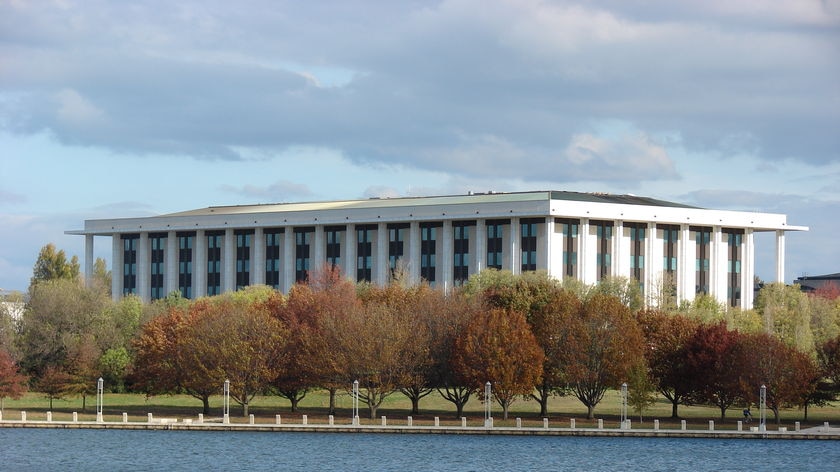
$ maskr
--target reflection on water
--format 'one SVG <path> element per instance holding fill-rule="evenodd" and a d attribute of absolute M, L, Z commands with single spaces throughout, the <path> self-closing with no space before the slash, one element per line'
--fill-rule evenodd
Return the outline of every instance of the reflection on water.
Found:
<path fill-rule="evenodd" d="M 737 440 L 674 438 L 601 438 L 522 436 L 490 436 L 310 433 L 90 430 L 30 429 L 0 429 L 0 470 L 27 471 L 78 470 L 91 471 L 154 470 L 158 471 L 233 470 L 347 471 L 368 470 L 474 471 L 543 470 L 557 471 L 600 470 L 694 471 L 783 469 L 802 471 L 831 469 L 840 464 L 840 448 L 836 441 L 751 439 Z"/>

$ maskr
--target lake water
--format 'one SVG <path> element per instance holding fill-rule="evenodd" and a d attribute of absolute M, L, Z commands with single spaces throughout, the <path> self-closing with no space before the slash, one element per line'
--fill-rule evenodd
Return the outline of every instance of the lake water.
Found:
<path fill-rule="evenodd" d="M 806 440 L 737 440 L 703 439 L 556 437 L 534 436 L 478 436 L 339 433 L 157 431 L 29 429 L 0 429 L 0 470 L 44 472 L 58 470 L 101 471 L 191 471 L 195 470 L 238 471 L 404 471 L 519 471 L 534 470 L 557 471 L 699 471 L 794 470 L 799 471 L 840 470 L 840 444 L 836 441 Z"/>

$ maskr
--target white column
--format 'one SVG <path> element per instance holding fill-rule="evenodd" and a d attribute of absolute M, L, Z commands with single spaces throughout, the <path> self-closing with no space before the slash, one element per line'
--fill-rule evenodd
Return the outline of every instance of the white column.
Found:
<path fill-rule="evenodd" d="M 251 269 L 251 283 L 254 285 L 261 285 L 265 284 L 266 261 L 266 241 L 263 228 L 261 227 L 256 227 L 254 232 L 252 244 L 252 251 L 253 255 Z"/>
<path fill-rule="evenodd" d="M 123 247 L 123 242 L 120 234 L 116 233 L 112 235 L 112 266 L 111 270 L 112 274 L 111 291 L 113 300 L 118 300 L 122 298 L 124 274 Z"/>
<path fill-rule="evenodd" d="M 409 234 L 409 253 L 408 268 L 409 270 L 411 283 L 417 283 L 420 279 L 421 242 L 421 235 L 420 226 L 418 221 L 413 221 L 410 223 Z"/>
<path fill-rule="evenodd" d="M 741 276 L 741 309 L 749 309 L 753 307 L 754 297 L 754 234 L 752 229 L 745 229 L 742 247 Z"/>
<path fill-rule="evenodd" d="M 475 274 L 486 268 L 487 243 L 486 220 L 482 219 L 477 220 L 474 235 L 474 240 L 470 240 L 470 274 Z"/>
<path fill-rule="evenodd" d="M 165 263 L 164 284 L 166 295 L 174 291 L 178 290 L 179 273 L 178 271 L 179 263 L 178 259 L 179 253 L 177 234 L 174 230 L 167 233 L 165 254 L 164 259 Z"/>
<path fill-rule="evenodd" d="M 195 237 L 193 261 L 193 299 L 197 299 L 206 296 L 207 292 L 207 238 L 204 230 L 197 230 Z"/>
<path fill-rule="evenodd" d="M 325 229 L 323 225 L 318 225 L 315 227 L 314 242 L 314 249 L 312 252 L 312 257 L 310 263 L 310 270 L 320 270 L 325 265 L 326 259 L 326 250 Z"/>
<path fill-rule="evenodd" d="M 222 279 L 221 283 L 222 287 L 222 292 L 230 292 L 236 290 L 236 240 L 232 227 L 225 230 L 223 243 L 221 264 L 222 266 Z"/>
<path fill-rule="evenodd" d="M 690 239 L 690 228 L 688 224 L 681 224 L 680 229 L 678 252 L 678 263 L 677 277 L 678 303 L 682 301 L 689 301 L 693 300 L 695 293 L 694 287 L 695 283 L 695 249 L 694 245 Z"/>
<path fill-rule="evenodd" d="M 137 294 L 145 304 L 150 301 L 150 280 L 151 274 L 149 232 L 141 232 L 138 242 L 137 249 L 137 271 L 136 280 Z"/>
<path fill-rule="evenodd" d="M 86 233 L 85 238 L 84 272 L 84 277 L 85 285 L 89 287 L 93 276 L 94 254 L 94 235 Z"/>
<path fill-rule="evenodd" d="M 511 218 L 509 227 L 510 229 L 508 242 L 508 257 L 504 258 L 508 261 L 510 271 L 514 274 L 521 274 L 521 257 L 520 250 L 521 230 L 519 222 L 519 218 Z"/>
<path fill-rule="evenodd" d="M 544 270 L 550 273 L 550 269 L 552 265 L 553 245 L 554 221 L 554 217 L 546 217 L 543 226 L 543 231 L 537 235 L 537 270 Z"/>
<path fill-rule="evenodd" d="M 296 235 L 292 226 L 286 226 L 283 235 L 283 266 L 281 270 L 283 280 L 280 282 L 284 293 L 288 293 L 291 288 L 295 283 L 295 267 L 296 263 L 295 256 Z"/>
<path fill-rule="evenodd" d="M 578 279 L 587 284 L 593 284 L 596 282 L 594 274 L 594 268 L 596 260 L 596 253 L 589 254 L 589 248 L 593 246 L 589 240 L 591 240 L 589 218 L 581 218 L 578 236 Z"/>
<path fill-rule="evenodd" d="M 776 277 L 775 282 L 784 283 L 785 277 L 785 234 L 784 230 L 776 230 Z"/>
<path fill-rule="evenodd" d="M 563 225 L 557 223 L 555 218 L 553 216 L 546 218 L 551 220 L 550 225 L 551 226 L 549 234 L 550 238 L 551 251 L 549 259 L 549 274 L 558 280 L 562 280 L 564 278 L 563 255 L 565 246 L 564 245 L 563 233 L 562 231 Z"/>
<path fill-rule="evenodd" d="M 439 286 L 443 288 L 447 291 L 453 287 L 454 279 L 454 232 L 451 220 L 444 220 L 440 238 L 441 240 L 438 244 L 441 249 L 438 267 L 436 268 L 439 282 Z"/>
<path fill-rule="evenodd" d="M 659 290 L 662 282 L 664 269 L 663 258 L 664 260 L 664 243 L 663 238 L 659 237 L 659 231 L 655 222 L 648 222 L 648 237 L 646 240 L 647 245 L 646 254 L 646 277 L 647 281 L 645 285 L 646 300 L 651 301 L 651 299 Z"/>
<path fill-rule="evenodd" d="M 613 233 L 611 245 L 612 256 L 611 254 L 610 274 L 615 277 L 618 276 L 628 276 L 628 274 L 622 271 L 622 266 L 621 262 L 624 258 L 630 256 L 625 256 L 625 252 L 623 248 L 623 221 L 619 220 L 613 221 Z"/>
<path fill-rule="evenodd" d="M 712 242 L 710 250 L 710 291 L 712 296 L 721 303 L 727 303 L 727 258 L 726 241 L 723 241 L 723 235 L 721 226 L 714 226 L 712 233 Z"/>
<path fill-rule="evenodd" d="M 374 250 L 375 254 L 373 262 L 373 269 L 374 273 L 373 278 L 376 284 L 383 286 L 388 284 L 389 280 L 389 259 L 388 255 L 389 241 L 388 231 L 386 223 L 378 223 L 377 230 L 376 242 Z"/>
<path fill-rule="evenodd" d="M 357 235 L 355 225 L 349 224 L 346 231 L 345 264 L 345 276 L 350 278 L 351 280 L 356 281 L 357 279 L 357 260 L 358 246 Z"/>

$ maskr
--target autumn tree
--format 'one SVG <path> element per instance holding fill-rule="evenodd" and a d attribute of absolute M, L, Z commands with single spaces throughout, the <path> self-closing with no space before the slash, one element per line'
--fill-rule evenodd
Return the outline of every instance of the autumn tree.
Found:
<path fill-rule="evenodd" d="M 455 417 L 459 418 L 463 416 L 464 407 L 476 391 L 476 386 L 462 382 L 457 375 L 453 362 L 455 358 L 457 340 L 468 324 L 478 311 L 482 311 L 485 307 L 475 299 L 466 297 L 457 292 L 452 295 L 446 296 L 442 305 L 443 316 L 430 320 L 430 335 L 431 341 L 430 348 L 433 365 L 431 369 L 431 383 L 444 400 L 451 402 L 455 407 Z"/>
<path fill-rule="evenodd" d="M 766 387 L 766 406 L 773 411 L 776 423 L 780 422 L 779 413 L 780 408 L 800 405 L 813 391 L 819 376 L 816 364 L 809 356 L 784 343 L 780 340 L 766 333 L 743 335 L 739 340 L 737 365 L 742 367 L 739 377 L 743 396 L 749 402 L 758 404 L 761 385 Z"/>
<path fill-rule="evenodd" d="M 685 352 L 685 357 L 690 377 L 693 381 L 693 389 L 700 399 L 718 407 L 721 413 L 721 420 L 725 419 L 726 410 L 737 402 L 744 400 L 739 375 L 745 366 L 739 365 L 738 346 L 741 335 L 736 331 L 730 331 L 724 321 L 713 324 L 701 325 L 686 345 Z"/>
<path fill-rule="evenodd" d="M 48 366 L 36 383 L 37 390 L 43 394 L 49 401 L 49 409 L 53 410 L 53 400 L 63 398 L 65 394 L 68 385 L 71 381 L 71 376 L 56 366 Z"/>
<path fill-rule="evenodd" d="M 577 319 L 582 309 L 581 300 L 571 291 L 556 287 L 550 291 L 545 303 L 532 308 L 529 319 L 532 331 L 537 341 L 545 355 L 541 380 L 530 396 L 540 404 L 540 417 L 548 417 L 548 401 L 551 396 L 565 394 L 568 386 L 567 359 L 564 355 L 568 345 L 577 342 L 571 337 L 575 334 L 570 328 Z"/>
<path fill-rule="evenodd" d="M 202 384 L 208 382 L 221 386 L 225 380 L 230 380 L 230 397 L 242 407 L 243 416 L 247 416 L 250 402 L 256 394 L 266 390 L 270 382 L 276 378 L 283 363 L 284 346 L 287 336 L 286 327 L 250 300 L 236 300 L 234 295 L 227 294 L 211 300 L 202 300 L 193 305 L 190 312 L 195 312 L 183 332 L 181 356 L 185 359 L 184 365 L 189 369 L 185 374 L 190 377 L 201 379 Z"/>
<path fill-rule="evenodd" d="M 570 321 L 569 327 L 571 334 L 563 350 L 559 353 L 566 368 L 567 379 L 573 394 L 587 407 L 587 418 L 594 418 L 594 410 L 608 388 L 616 388 L 628 378 L 631 367 L 642 359 L 643 344 L 641 331 L 627 306 L 619 299 L 613 296 L 598 293 L 593 295 L 583 304 L 582 308 Z"/>
<path fill-rule="evenodd" d="M 639 325 L 642 330 L 645 344 L 644 354 L 650 370 L 650 374 L 659 391 L 672 405 L 671 418 L 678 418 L 678 405 L 691 405 L 694 401 L 692 397 L 694 386 L 693 375 L 688 366 L 685 351 L 687 344 L 700 324 L 694 320 L 677 314 L 670 314 L 657 310 L 641 310 L 636 315 Z"/>
<path fill-rule="evenodd" d="M 542 374 L 544 355 L 523 314 L 519 312 L 495 308 L 476 313 L 457 340 L 454 353 L 453 366 L 462 383 L 481 389 L 486 382 L 491 382 L 493 395 L 502 408 L 505 421 L 508 416 L 508 409 L 517 396 L 530 394 Z"/>
<path fill-rule="evenodd" d="M 300 377 L 311 378 L 312 384 L 326 389 L 329 394 L 329 414 L 335 414 L 335 397 L 338 389 L 346 389 L 351 382 L 346 371 L 348 363 L 347 354 L 341 347 L 340 327 L 346 316 L 358 308 L 355 284 L 342 276 L 337 267 L 325 266 L 310 272 L 306 283 L 297 284 L 290 289 L 287 299 L 284 320 L 288 319 L 298 343 L 298 354 L 294 357 L 295 363 L 292 367 L 297 370 Z"/>
<path fill-rule="evenodd" d="M 6 398 L 19 399 L 27 390 L 27 385 L 28 379 L 20 373 L 17 364 L 9 353 L 4 349 L 0 349 L 0 412 L 3 412 L 3 400 Z"/>

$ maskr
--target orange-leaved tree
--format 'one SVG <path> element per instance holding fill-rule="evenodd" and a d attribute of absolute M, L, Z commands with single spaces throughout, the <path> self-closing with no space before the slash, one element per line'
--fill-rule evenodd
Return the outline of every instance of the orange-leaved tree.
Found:
<path fill-rule="evenodd" d="M 629 308 L 617 297 L 600 293 L 596 293 L 584 302 L 581 310 L 570 321 L 569 327 L 571 333 L 557 355 L 561 357 L 573 395 L 587 407 L 587 418 L 594 419 L 594 409 L 601 400 L 607 389 L 616 388 L 623 382 L 628 380 L 631 368 L 641 360 L 643 347 L 641 331 Z"/>
<path fill-rule="evenodd" d="M 19 399 L 27 390 L 27 380 L 26 376 L 20 373 L 17 364 L 9 353 L 4 349 L 0 349 L 0 412 L 2 412 L 3 406 L 3 400 L 8 397 L 15 399 Z"/>
<path fill-rule="evenodd" d="M 492 386 L 492 393 L 503 410 L 503 417 L 507 420 L 509 407 L 518 395 L 529 395 L 539 380 L 542 373 L 544 354 L 532 332 L 523 314 L 517 311 L 510 311 L 499 308 L 491 308 L 475 314 L 456 341 L 455 350 L 453 357 L 453 366 L 462 383 L 480 389 L 489 381 Z M 484 401 L 492 401 L 488 397 Z"/>

